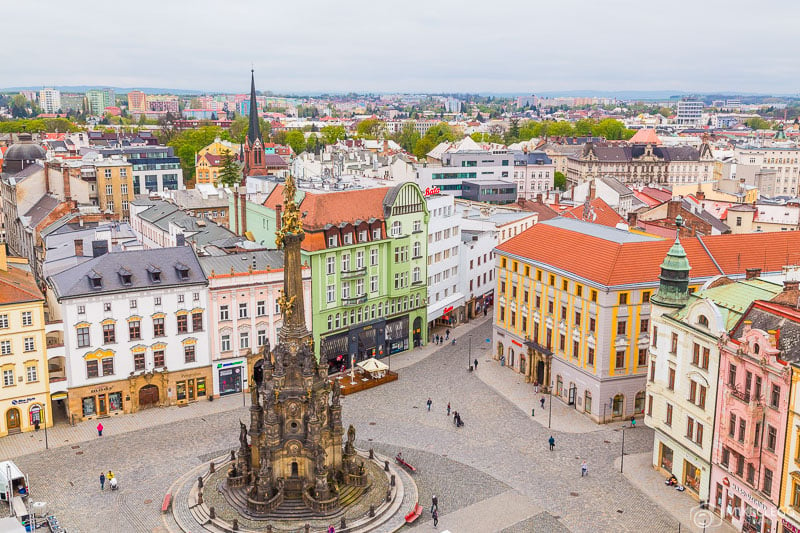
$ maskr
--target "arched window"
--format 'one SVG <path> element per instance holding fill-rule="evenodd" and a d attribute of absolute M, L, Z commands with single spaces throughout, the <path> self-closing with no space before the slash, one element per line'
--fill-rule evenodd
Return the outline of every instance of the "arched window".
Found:
<path fill-rule="evenodd" d="M 333 317 L 332 315 L 328 315 L 327 320 L 327 326 L 328 330 L 331 330 L 332 328 L 333 321 Z"/>
<path fill-rule="evenodd" d="M 337 330 L 340 326 L 340 314 L 338 313 L 336 313 L 335 318 L 335 327 Z"/>
<path fill-rule="evenodd" d="M 421 244 L 418 240 L 413 245 L 413 258 L 417 258 L 421 256 Z"/>
<path fill-rule="evenodd" d="M 699 315 L 698 320 L 698 324 L 703 327 L 707 327 L 709 326 L 709 322 L 706 316 L 704 315 Z"/>
<path fill-rule="evenodd" d="M 412 280 L 413 283 L 417 283 L 421 281 L 421 272 L 420 267 L 414 267 L 413 271 Z"/>
<path fill-rule="evenodd" d="M 634 410 L 635 414 L 643 414 L 645 406 L 645 391 L 638 391 L 635 397 L 635 401 Z"/>
<path fill-rule="evenodd" d="M 624 395 L 620 394 L 614 396 L 612 403 L 612 412 L 613 416 L 623 416 L 624 412 Z"/>

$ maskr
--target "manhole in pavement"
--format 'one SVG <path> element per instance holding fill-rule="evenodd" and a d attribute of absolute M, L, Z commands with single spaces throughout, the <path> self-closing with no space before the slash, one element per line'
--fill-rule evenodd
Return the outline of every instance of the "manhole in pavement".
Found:
<path fill-rule="evenodd" d="M 72 448 L 70 449 L 77 449 L 81 447 L 78 445 L 74 445 L 70 447 Z"/>
<path fill-rule="evenodd" d="M 579 493 L 575 492 L 569 492 L 570 496 L 576 497 L 579 496 Z"/>
<path fill-rule="evenodd" d="M 604 440 L 604 443 L 610 443 L 610 441 L 606 440 Z"/>
<path fill-rule="evenodd" d="M 620 509 L 619 508 L 616 512 L 620 514 L 624 513 L 622 512 L 624 511 Z"/>
<path fill-rule="evenodd" d="M 376 422 L 369 422 L 368 425 L 372 426 L 376 425 Z"/>
<path fill-rule="evenodd" d="M 146 499 L 145 501 L 144 499 L 144 504 L 146 505 L 152 503 L 152 500 L 150 499 Z"/>
<path fill-rule="evenodd" d="M 76 455 L 82 455 L 85 453 L 82 451 L 78 451 L 77 450 Z"/>

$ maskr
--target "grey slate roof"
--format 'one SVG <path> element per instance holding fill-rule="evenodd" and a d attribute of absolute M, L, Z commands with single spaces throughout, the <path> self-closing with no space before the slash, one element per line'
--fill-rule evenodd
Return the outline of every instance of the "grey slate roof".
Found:
<path fill-rule="evenodd" d="M 235 273 L 243 273 L 248 272 L 251 266 L 255 265 L 253 269 L 262 271 L 268 269 L 279 269 L 283 268 L 284 262 L 284 255 L 283 251 L 275 250 L 267 251 L 246 252 L 221 256 L 205 256 L 198 258 L 201 266 L 206 276 L 211 276 L 212 272 L 218 275 L 230 273 L 232 267 Z"/>
<path fill-rule="evenodd" d="M 608 186 L 621 196 L 632 195 L 633 191 L 620 182 L 619 180 L 613 177 L 601 177 L 600 179 Z"/>
<path fill-rule="evenodd" d="M 97 257 L 47 278 L 58 299 L 79 297 L 106 293 L 145 290 L 152 290 L 159 287 L 207 285 L 207 279 L 192 248 L 187 246 L 180 247 L 152 249 L 110 253 Z M 147 270 L 156 267 L 161 271 L 161 283 L 153 282 Z M 124 268 L 132 274 L 131 285 L 123 285 L 120 273 Z M 99 288 L 93 289 L 90 282 L 90 276 L 94 277 L 99 276 L 103 285 Z M 188 267 L 188 279 L 182 280 L 177 269 L 181 265 Z"/>
<path fill-rule="evenodd" d="M 51 195 L 45 195 L 36 202 L 25 214 L 26 217 L 30 217 L 30 226 L 35 227 L 60 204 L 60 201 L 55 197 Z"/>
<path fill-rule="evenodd" d="M 661 240 L 656 238 L 632 233 L 622 230 L 602 225 L 560 216 L 553 219 L 545 221 L 540 223 L 581 233 L 617 243 L 642 242 Z"/>

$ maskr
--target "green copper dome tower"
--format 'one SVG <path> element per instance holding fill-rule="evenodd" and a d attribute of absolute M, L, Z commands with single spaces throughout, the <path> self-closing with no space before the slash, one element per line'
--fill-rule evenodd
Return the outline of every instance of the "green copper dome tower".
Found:
<path fill-rule="evenodd" d="M 651 297 L 651 301 L 658 305 L 670 308 L 681 308 L 688 302 L 689 290 L 688 290 L 690 266 L 684 249 L 680 242 L 679 234 L 683 221 L 679 215 L 676 219 L 677 230 L 675 242 L 668 252 L 661 265 L 660 283 L 657 292 Z"/>

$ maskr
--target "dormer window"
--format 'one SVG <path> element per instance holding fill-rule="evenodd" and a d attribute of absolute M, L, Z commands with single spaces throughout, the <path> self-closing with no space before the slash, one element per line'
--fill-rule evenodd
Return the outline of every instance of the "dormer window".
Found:
<path fill-rule="evenodd" d="M 93 289 L 98 289 L 102 288 L 102 276 L 98 273 L 93 270 L 88 275 L 90 283 L 90 287 Z"/>
<path fill-rule="evenodd" d="M 703 327 L 707 327 L 709 326 L 709 322 L 706 316 L 701 314 L 698 318 L 698 324 Z"/>
<path fill-rule="evenodd" d="M 349 245 L 353 244 L 353 234 L 350 232 L 348 232 L 344 234 L 344 243 L 345 245 Z"/>
<path fill-rule="evenodd" d="M 147 269 L 150 280 L 153 283 L 161 283 L 161 270 L 153 265 L 149 265 Z"/>
<path fill-rule="evenodd" d="M 121 283 L 126 286 L 130 286 L 132 283 L 132 273 L 128 270 L 122 267 L 118 272 L 120 279 Z"/>
<path fill-rule="evenodd" d="M 180 280 L 185 281 L 189 279 L 189 267 L 181 263 L 174 265 Z"/>

